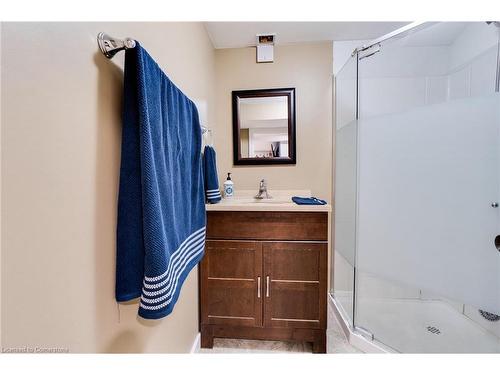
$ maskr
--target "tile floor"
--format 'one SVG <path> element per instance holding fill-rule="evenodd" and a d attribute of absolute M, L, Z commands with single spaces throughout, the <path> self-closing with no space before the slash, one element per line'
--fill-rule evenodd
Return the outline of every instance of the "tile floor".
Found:
<path fill-rule="evenodd" d="M 232 339 L 216 339 L 214 341 L 214 345 L 213 349 L 201 349 L 199 353 L 285 353 L 289 354 L 292 353 L 303 354 L 312 353 L 312 345 L 308 343 L 301 343 L 278 341 L 248 340 Z M 331 354 L 350 353 L 362 353 L 357 349 L 349 344 L 330 306 L 329 305 L 328 318 L 327 341 L 327 353 Z"/>
<path fill-rule="evenodd" d="M 214 338 L 214 345 L 213 349 L 201 349 L 199 353 L 255 353 L 253 354 L 262 353 L 285 353 L 289 354 L 292 353 L 303 354 L 312 352 L 312 346 L 308 343 L 301 343 L 278 341 L 251 340 L 233 339 L 222 339 Z"/>

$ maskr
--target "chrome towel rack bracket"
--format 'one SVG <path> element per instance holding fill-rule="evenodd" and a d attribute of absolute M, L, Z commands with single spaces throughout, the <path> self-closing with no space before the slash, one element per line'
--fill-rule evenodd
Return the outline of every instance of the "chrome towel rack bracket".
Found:
<path fill-rule="evenodd" d="M 136 46 L 136 41 L 130 38 L 120 39 L 112 37 L 107 34 L 101 31 L 97 36 L 97 40 L 99 48 L 104 55 L 108 58 L 111 59 L 114 55 L 120 51 L 133 48 Z"/>

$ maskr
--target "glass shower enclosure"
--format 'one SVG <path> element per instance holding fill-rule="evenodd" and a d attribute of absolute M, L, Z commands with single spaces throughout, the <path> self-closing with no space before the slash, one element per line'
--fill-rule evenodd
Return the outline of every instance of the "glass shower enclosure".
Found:
<path fill-rule="evenodd" d="M 330 292 L 337 310 L 347 326 L 370 342 L 389 351 L 410 352 L 500 352 L 500 133 L 499 52 L 500 32 L 499 23 L 473 22 L 416 23 L 356 50 L 335 77 L 335 111 L 336 127 L 334 251 Z"/>

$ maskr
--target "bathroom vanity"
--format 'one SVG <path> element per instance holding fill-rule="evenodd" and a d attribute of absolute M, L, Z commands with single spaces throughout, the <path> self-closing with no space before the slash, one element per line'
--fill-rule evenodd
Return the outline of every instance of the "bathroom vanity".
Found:
<path fill-rule="evenodd" d="M 288 200 L 258 201 L 238 198 L 207 206 L 207 237 L 205 254 L 200 267 L 200 279 L 201 347 L 212 348 L 214 337 L 229 338 L 304 341 L 313 343 L 313 352 L 326 353 L 326 334 L 328 235 L 330 206 L 298 206 Z"/>

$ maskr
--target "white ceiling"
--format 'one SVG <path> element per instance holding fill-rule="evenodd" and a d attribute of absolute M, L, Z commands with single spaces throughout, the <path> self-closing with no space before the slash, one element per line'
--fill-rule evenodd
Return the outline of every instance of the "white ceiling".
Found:
<path fill-rule="evenodd" d="M 275 44 L 286 44 L 302 42 L 331 41 L 374 39 L 409 23 L 410 22 L 206 22 L 205 26 L 215 48 L 236 48 L 256 45 L 256 34 L 275 33 L 276 37 Z"/>

